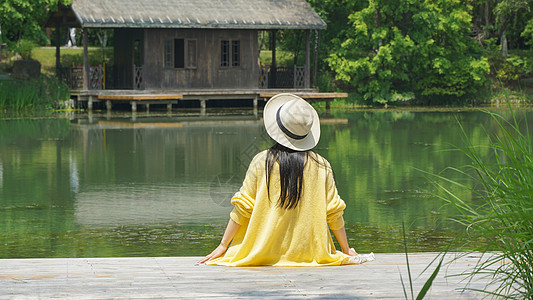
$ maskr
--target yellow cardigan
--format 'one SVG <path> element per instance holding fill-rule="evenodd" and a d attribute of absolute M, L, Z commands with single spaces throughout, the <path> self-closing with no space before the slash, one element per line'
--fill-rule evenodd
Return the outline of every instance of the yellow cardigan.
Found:
<path fill-rule="evenodd" d="M 324 163 L 319 165 L 314 159 L 309 158 L 304 169 L 304 176 L 302 194 L 298 206 L 293 209 L 282 209 L 277 206 L 277 201 L 279 197 L 279 166 L 275 163 L 271 175 L 270 199 L 267 193 L 265 165 L 266 150 L 256 155 L 251 162 L 242 186 L 230 202 L 235 206 L 230 215 L 231 219 L 241 225 L 231 244 L 228 248 L 224 256 L 207 262 L 207 264 L 231 266 L 252 266 L 262 265 L 285 266 L 308 266 L 339 265 L 348 262 L 349 256 L 336 251 L 328 227 L 334 230 L 344 227 L 343 212 L 346 205 L 338 194 L 329 162 L 321 156 L 316 155 L 315 159 Z"/>

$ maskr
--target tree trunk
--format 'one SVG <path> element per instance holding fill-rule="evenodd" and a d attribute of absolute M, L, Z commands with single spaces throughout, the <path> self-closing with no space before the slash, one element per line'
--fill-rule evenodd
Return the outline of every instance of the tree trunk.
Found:
<path fill-rule="evenodd" d="M 506 37 L 505 31 L 504 31 L 501 36 L 501 52 L 503 57 L 507 58 L 508 54 L 508 45 Z"/>

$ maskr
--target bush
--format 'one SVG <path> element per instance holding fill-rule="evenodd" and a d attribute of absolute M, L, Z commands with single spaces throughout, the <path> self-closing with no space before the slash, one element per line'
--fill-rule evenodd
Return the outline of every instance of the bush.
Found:
<path fill-rule="evenodd" d="M 18 44 L 15 50 L 22 58 L 23 59 L 31 59 L 32 57 L 32 53 L 33 49 L 37 47 L 36 43 L 30 40 L 22 39 L 20 40 L 19 40 Z"/>

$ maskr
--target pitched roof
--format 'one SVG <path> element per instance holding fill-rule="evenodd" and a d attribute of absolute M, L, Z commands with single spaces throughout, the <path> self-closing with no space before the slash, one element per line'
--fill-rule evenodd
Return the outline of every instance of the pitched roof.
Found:
<path fill-rule="evenodd" d="M 237 29 L 323 29 L 327 26 L 305 0 L 74 0 L 71 7 L 82 27 L 109 27 L 116 28 L 121 27 L 144 28 L 214 28 Z"/>

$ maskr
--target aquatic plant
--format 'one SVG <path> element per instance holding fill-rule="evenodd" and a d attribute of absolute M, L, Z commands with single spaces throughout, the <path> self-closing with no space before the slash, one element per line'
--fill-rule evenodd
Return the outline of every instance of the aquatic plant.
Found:
<path fill-rule="evenodd" d="M 483 290 L 477 290 L 492 295 L 512 299 L 533 299 L 533 146 L 527 123 L 521 122 L 517 114 L 509 106 L 511 118 L 506 118 L 500 114 L 486 111 L 492 117 L 496 130 L 486 133 L 490 136 L 489 155 L 485 155 L 481 148 L 473 145 L 467 137 L 465 146 L 458 149 L 470 159 L 471 164 L 464 168 L 449 168 L 463 177 L 470 180 L 475 184 L 465 184 L 437 174 L 432 181 L 437 188 L 438 194 L 445 202 L 455 208 L 458 213 L 453 219 L 465 227 L 465 235 L 470 240 L 477 240 L 476 247 L 465 243 L 458 246 L 468 249 L 466 254 L 475 253 L 483 254 L 471 271 L 457 275 L 472 279 L 478 276 L 487 275 L 491 276 L 492 282 Z M 463 199 L 457 194 L 456 189 L 471 190 L 473 201 Z M 467 136 L 463 127 L 461 126 L 462 133 Z"/>
<path fill-rule="evenodd" d="M 0 81 L 0 110 L 19 110 L 44 108 L 49 107 L 59 101 L 68 99 L 70 96 L 68 87 L 62 82 L 55 78 L 42 75 L 38 78 L 30 81 L 14 80 L 4 80 Z"/>
<path fill-rule="evenodd" d="M 421 289 L 417 295 L 415 299 L 414 294 L 414 289 L 411 270 L 410 268 L 409 259 L 405 229 L 405 226 L 402 222 L 402 230 L 404 250 L 406 261 L 408 279 L 409 279 L 409 291 L 404 283 L 403 277 L 400 272 L 400 279 L 402 286 L 404 294 L 405 299 L 412 299 L 420 300 L 424 298 L 431 287 L 434 280 L 440 271 L 445 255 L 446 251 L 441 255 L 438 263 L 435 269 L 426 281 Z M 431 264 L 437 260 L 436 257 L 430 264 L 423 272 L 427 270 Z M 410 293 L 410 298 L 408 296 L 408 290 Z"/>

